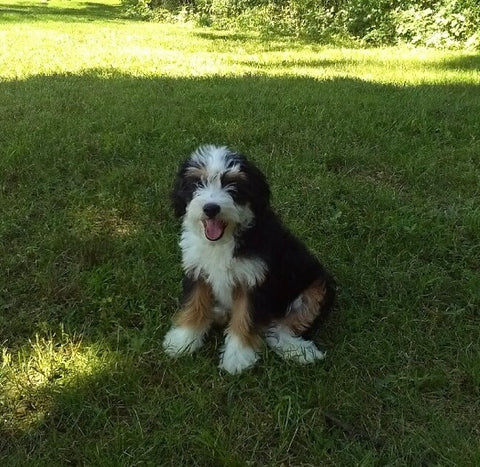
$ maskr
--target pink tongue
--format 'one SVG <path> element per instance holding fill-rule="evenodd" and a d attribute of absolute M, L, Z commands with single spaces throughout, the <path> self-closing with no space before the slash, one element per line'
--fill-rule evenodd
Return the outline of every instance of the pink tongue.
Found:
<path fill-rule="evenodd" d="M 224 223 L 217 219 L 207 219 L 205 222 L 205 234 L 208 239 L 212 241 L 218 240 L 223 234 L 224 230 Z"/>

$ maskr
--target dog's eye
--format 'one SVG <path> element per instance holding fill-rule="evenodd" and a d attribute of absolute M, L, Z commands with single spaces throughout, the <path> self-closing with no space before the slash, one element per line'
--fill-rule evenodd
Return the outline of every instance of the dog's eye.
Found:
<path fill-rule="evenodd" d="M 248 202 L 248 198 L 246 194 L 240 187 L 237 187 L 233 190 L 229 191 L 235 203 L 243 205 L 247 203 Z"/>
<path fill-rule="evenodd" d="M 223 187 L 222 187 L 224 190 L 232 195 L 233 198 L 234 194 L 238 192 L 238 189 L 236 185 L 232 183 L 231 183 L 227 185 L 226 185 Z"/>
<path fill-rule="evenodd" d="M 186 185 L 192 190 L 195 190 L 199 188 L 203 188 L 205 186 L 204 182 L 201 178 L 197 177 L 187 177 L 185 180 Z"/>
<path fill-rule="evenodd" d="M 222 188 L 227 190 L 228 191 L 232 190 L 236 190 L 236 184 L 233 182 L 226 180 L 222 180 L 221 182 L 221 186 Z"/>
<path fill-rule="evenodd" d="M 226 173 L 221 176 L 221 184 L 222 188 L 227 188 L 236 189 L 236 178 L 234 177 L 230 174 Z"/>

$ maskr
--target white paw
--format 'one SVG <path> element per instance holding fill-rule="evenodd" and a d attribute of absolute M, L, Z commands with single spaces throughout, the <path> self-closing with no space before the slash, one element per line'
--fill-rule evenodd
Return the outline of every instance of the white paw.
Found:
<path fill-rule="evenodd" d="M 317 347 L 313 342 L 309 341 L 304 341 L 305 345 L 301 345 L 297 351 L 293 351 L 292 354 L 287 358 L 291 358 L 303 364 L 313 363 L 317 360 L 322 360 L 326 358 L 326 353 L 321 351 Z"/>
<path fill-rule="evenodd" d="M 254 349 L 241 343 L 237 337 L 227 334 L 223 348 L 219 368 L 231 374 L 237 374 L 255 365 L 258 359 L 258 356 Z"/>
<path fill-rule="evenodd" d="M 291 359 L 303 364 L 311 363 L 317 360 L 321 360 L 325 358 L 326 354 L 318 349 L 312 341 L 305 340 L 298 336 L 293 335 L 289 330 L 278 326 L 270 329 L 266 336 L 266 342 L 270 347 L 285 359 Z"/>
<path fill-rule="evenodd" d="M 163 343 L 163 347 L 165 351 L 169 356 L 174 357 L 183 354 L 192 353 L 200 348 L 203 344 L 204 332 L 199 332 L 199 331 L 184 327 L 177 327 L 173 326 L 166 334 Z"/>

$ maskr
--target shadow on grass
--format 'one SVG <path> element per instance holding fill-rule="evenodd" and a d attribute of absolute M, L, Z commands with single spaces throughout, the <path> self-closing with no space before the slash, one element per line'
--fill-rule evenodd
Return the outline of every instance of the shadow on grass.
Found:
<path fill-rule="evenodd" d="M 224 31 L 214 31 L 207 30 L 195 32 L 195 35 L 200 38 L 207 40 L 216 41 L 223 41 L 225 40 L 231 42 L 238 42 L 242 43 L 247 40 L 251 40 L 253 35 L 245 33 Z"/>
<path fill-rule="evenodd" d="M 83 2 L 76 3 L 77 7 L 73 8 L 57 6 L 51 6 L 47 3 L 33 3 L 19 3 L 12 4 L 4 3 L 0 3 L 0 23 L 5 22 L 18 23 L 45 20 L 63 22 L 92 22 L 101 20 L 104 21 L 114 21 L 120 18 L 122 14 L 122 7 L 119 5 L 110 5 L 102 3 L 90 2 Z"/>
<path fill-rule="evenodd" d="M 308 383 L 311 378 L 325 371 L 300 368 L 276 362 L 280 367 L 279 371 L 260 372 L 258 368 L 241 377 L 231 378 L 223 376 L 202 357 L 163 361 L 163 356 L 153 352 L 115 352 L 97 345 L 89 360 L 95 360 L 90 369 L 62 359 L 70 348 L 63 342 L 55 342 L 55 348 L 61 359 L 53 359 L 51 368 L 42 367 L 41 384 L 36 381 L 37 368 L 23 368 L 29 374 L 19 375 L 18 369 L 12 379 L 14 384 L 3 385 L 0 403 L 0 457 L 8 460 L 7 465 L 35 465 L 47 463 L 54 465 L 105 465 L 114 458 L 114 465 L 130 465 L 133 458 L 137 464 L 186 465 L 242 465 L 251 460 L 263 465 L 280 458 L 303 459 L 301 446 L 308 440 L 311 430 L 317 430 L 316 439 L 325 429 L 321 405 L 326 389 L 318 388 L 314 391 Z M 277 388 L 285 389 L 286 381 L 295 393 L 293 402 L 280 394 L 271 398 L 269 394 Z M 329 443 L 341 445 L 342 435 L 326 431 L 323 436 Z M 86 342 L 84 347 L 75 349 L 79 362 L 90 346 Z M 310 461 L 320 459 L 320 449 L 307 453 Z M 286 427 L 285 416 L 295 418 L 296 422 Z M 316 417 L 304 417 L 304 406 Z M 39 353 L 37 349 L 25 357 L 34 358 Z M 285 452 L 286 445 L 293 452 Z"/>
<path fill-rule="evenodd" d="M 154 309 L 164 303 L 168 314 L 175 305 L 180 271 L 177 241 L 178 226 L 170 212 L 168 191 L 179 160 L 196 146 L 206 142 L 229 144 L 251 155 L 269 174 L 279 210 L 292 226 L 338 275 L 341 283 L 355 280 L 350 268 L 340 269 L 351 261 L 345 251 L 354 251 L 368 263 L 374 259 L 406 250 L 427 263 L 436 259 L 437 249 L 427 238 L 432 227 L 419 228 L 414 213 L 418 206 L 434 200 L 432 210 L 448 206 L 451 199 L 461 199 L 468 206 L 477 173 L 472 159 L 478 147 L 473 135 L 478 134 L 479 86 L 464 85 L 397 87 L 347 79 L 320 82 L 309 78 L 263 77 L 184 79 L 141 79 L 120 74 L 107 78 L 93 71 L 84 75 L 39 77 L 0 84 L 0 94 L 4 110 L 0 117 L 3 132 L 2 161 L 2 266 L 6 279 L 1 295 L 3 337 L 12 345 L 42 329 L 43 323 L 63 322 L 76 331 L 92 329 L 93 334 L 114 333 L 115 326 L 144 320 L 136 315 L 139 309 Z M 392 288 L 388 277 L 379 278 L 372 267 L 368 293 L 349 288 L 346 306 L 383 294 Z M 458 299 L 466 285 L 455 291 L 450 284 L 436 285 L 436 301 Z M 364 250 L 362 230 L 371 230 L 382 239 Z M 467 238 L 476 223 L 473 216 L 464 227 Z M 403 213 L 402 196 L 411 204 L 411 215 Z M 401 259 L 389 267 L 400 269 L 405 266 Z M 308 220 L 312 217 L 325 220 L 314 226 Z M 391 307 L 401 303 L 401 297 L 392 297 Z M 448 242 L 438 224 L 438 236 Z M 305 209 L 299 213 L 297 207 L 306 201 Z M 412 276 L 411 288 L 419 289 Z"/>
<path fill-rule="evenodd" d="M 480 71 L 480 55 L 467 55 L 453 59 L 448 60 L 444 63 L 439 64 L 448 69 L 460 70 L 465 71 Z"/>
<path fill-rule="evenodd" d="M 109 451 L 112 459 L 129 456 L 111 434 L 123 432 L 120 427 L 128 425 L 135 426 L 134 433 L 141 428 L 135 418 L 135 407 L 139 400 L 138 374 L 133 361 L 125 354 L 120 354 L 100 345 L 54 337 L 50 340 L 43 340 L 40 346 L 38 342 L 17 361 L 9 365 L 4 362 L 2 378 L 2 398 L 0 402 L 0 458 L 8 459 L 8 465 L 31 465 L 48 460 L 54 465 L 96 463 L 94 458 L 106 459 L 105 453 L 99 456 L 98 449 L 103 446 L 102 450 Z"/>
<path fill-rule="evenodd" d="M 235 32 L 220 30 L 210 30 L 207 28 L 204 30 L 192 32 L 196 37 L 213 42 L 225 42 L 234 45 L 245 43 L 245 41 L 256 44 L 255 51 L 259 50 L 272 52 L 279 51 L 300 49 L 308 44 L 313 47 L 321 47 L 318 43 L 298 38 L 273 34 L 249 33 Z"/>
<path fill-rule="evenodd" d="M 38 76 L 24 81 L 0 82 L 1 172 L 0 268 L 2 272 L 0 333 L 3 345 L 13 352 L 28 340 L 63 327 L 70 334 L 82 335 L 88 345 L 103 341 L 119 361 L 107 361 L 99 370 L 73 381 L 71 386 L 48 385 L 35 396 L 50 403 L 46 419 L 28 431 L 9 431 L 9 455 L 28 456 L 35 461 L 77 459 L 79 464 L 100 464 L 120 453 L 130 458 L 176 454 L 180 445 L 207 463 L 213 451 L 221 464 L 258 460 L 270 465 L 332 462 L 337 465 L 354 465 L 355 456 L 379 460 L 380 464 L 421 459 L 431 463 L 461 459 L 464 446 L 448 439 L 439 447 L 437 425 L 471 443 L 479 408 L 471 405 L 475 391 L 472 376 L 459 369 L 463 354 L 478 338 L 478 327 L 472 325 L 478 305 L 478 217 L 477 200 L 480 86 L 460 85 L 389 86 L 348 79 L 321 80 L 287 77 L 140 78 L 112 73 L 108 78 L 101 70 L 81 75 Z M 292 230 L 298 233 L 336 275 L 341 286 L 338 326 L 327 327 L 318 337 L 329 350 L 330 367 L 295 368 L 273 359 L 238 379 L 226 379 L 217 372 L 218 346 L 196 359 L 167 363 L 158 348 L 175 307 L 181 273 L 177 242 L 178 226 L 170 212 L 167 193 L 179 161 L 199 143 L 226 143 L 250 155 L 268 173 L 274 194 L 274 203 Z M 394 445 L 386 454 L 365 443 L 350 443 L 347 450 L 327 433 L 320 412 L 325 407 L 347 411 L 347 420 L 362 420 L 362 426 L 385 433 Z M 450 378 L 427 378 L 431 367 L 441 368 Z M 410 430 L 394 423 L 405 419 Z"/>

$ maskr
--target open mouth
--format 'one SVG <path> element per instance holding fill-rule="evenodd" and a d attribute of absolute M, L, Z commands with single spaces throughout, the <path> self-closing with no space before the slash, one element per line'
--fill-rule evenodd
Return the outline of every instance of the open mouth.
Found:
<path fill-rule="evenodd" d="M 219 219 L 214 218 L 212 219 L 207 219 L 203 221 L 204 230 L 205 236 L 208 240 L 212 241 L 216 241 L 220 239 L 223 235 L 227 224 Z"/>

